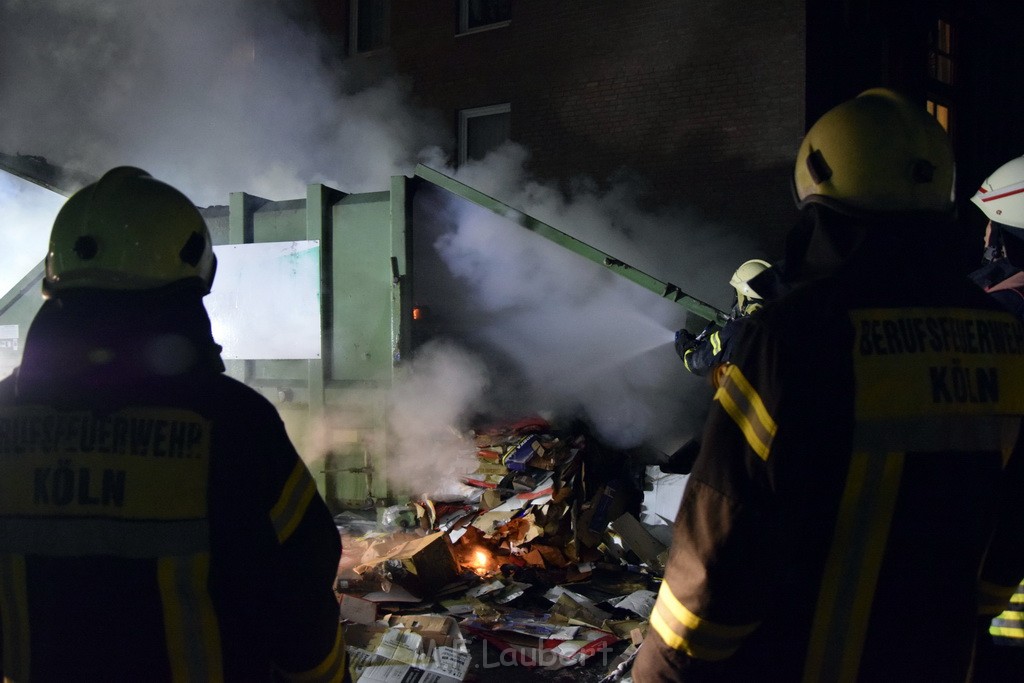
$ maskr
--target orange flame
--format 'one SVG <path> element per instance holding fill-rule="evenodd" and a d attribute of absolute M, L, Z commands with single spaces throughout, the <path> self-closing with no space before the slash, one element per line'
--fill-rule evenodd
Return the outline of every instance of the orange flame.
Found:
<path fill-rule="evenodd" d="M 492 562 L 491 557 L 487 551 L 481 548 L 478 548 L 473 551 L 470 566 L 475 573 L 482 576 L 489 572 L 488 571 Z"/>

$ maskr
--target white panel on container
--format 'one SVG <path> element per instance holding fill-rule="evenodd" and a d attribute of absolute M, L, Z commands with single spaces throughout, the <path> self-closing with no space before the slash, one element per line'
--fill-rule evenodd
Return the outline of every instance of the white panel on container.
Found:
<path fill-rule="evenodd" d="M 0 244 L 4 245 L 0 253 L 0 298 L 7 293 L 47 254 L 50 231 L 54 220 L 66 197 L 0 170 Z"/>
<path fill-rule="evenodd" d="M 226 359 L 315 359 L 321 356 L 320 275 L 320 244 L 318 240 L 271 242 L 214 246 L 218 264 L 212 291 L 204 300 L 211 319 L 214 339 L 223 347 L 222 357 Z"/>
<path fill-rule="evenodd" d="M 18 351 L 19 331 L 19 325 L 15 324 L 5 324 L 0 326 L 0 349 Z"/>

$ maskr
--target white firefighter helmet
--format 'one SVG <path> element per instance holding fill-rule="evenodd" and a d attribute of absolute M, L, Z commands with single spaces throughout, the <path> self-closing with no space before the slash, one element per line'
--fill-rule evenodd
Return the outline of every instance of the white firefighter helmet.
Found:
<path fill-rule="evenodd" d="M 759 301 L 763 298 L 749 286 L 749 281 L 770 267 L 769 263 L 760 259 L 751 259 L 740 265 L 730 279 L 730 285 L 737 291 L 737 307 L 740 311 L 747 312 L 747 308 L 753 300 Z"/>
<path fill-rule="evenodd" d="M 972 200 L 991 221 L 1019 229 L 1024 229 L 1024 155 L 1004 163 L 984 180 Z"/>

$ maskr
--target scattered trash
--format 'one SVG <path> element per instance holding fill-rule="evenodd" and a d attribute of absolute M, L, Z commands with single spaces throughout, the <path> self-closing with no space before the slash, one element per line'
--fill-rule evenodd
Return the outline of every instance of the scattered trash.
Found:
<path fill-rule="evenodd" d="M 420 499 L 376 510 L 376 519 L 365 519 L 357 512 L 346 512 L 335 518 L 345 547 L 335 588 L 345 629 L 353 681 L 463 681 L 472 668 L 469 644 L 483 651 L 486 666 L 522 666 L 536 671 L 554 671 L 598 660 L 608 682 L 625 676 L 645 632 L 667 556 L 667 547 L 642 523 L 646 469 L 623 454 L 603 447 L 580 425 L 558 431 L 540 417 L 522 421 L 477 429 L 469 436 L 478 450 L 478 467 L 461 480 L 469 494 L 457 500 Z"/>

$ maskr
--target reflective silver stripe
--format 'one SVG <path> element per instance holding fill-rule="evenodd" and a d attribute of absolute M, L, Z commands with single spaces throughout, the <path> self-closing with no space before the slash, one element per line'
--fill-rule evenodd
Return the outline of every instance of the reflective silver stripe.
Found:
<path fill-rule="evenodd" d="M 315 482 L 303 462 L 298 461 L 285 484 L 279 499 L 270 512 L 270 516 L 279 542 L 284 543 L 298 525 L 304 515 L 309 503 L 317 493 Z"/>
<path fill-rule="evenodd" d="M 29 680 L 31 671 L 29 670 L 30 658 L 27 605 L 26 572 L 23 556 L 5 554 L 0 556 L 0 614 L 3 632 L 3 669 L 6 681 Z"/>
<path fill-rule="evenodd" d="M 184 683 L 192 681 L 222 681 L 223 677 L 220 645 L 219 630 L 208 592 L 209 556 L 204 554 L 188 557 L 176 557 L 162 558 L 158 561 L 158 575 L 164 613 L 165 633 L 173 680 Z"/>
<path fill-rule="evenodd" d="M 58 557 L 100 555 L 141 559 L 206 552 L 209 548 L 209 533 L 206 519 L 163 522 L 98 519 L 38 518 L 0 519 L 0 551 L 22 554 Z"/>
<path fill-rule="evenodd" d="M 922 452 L 977 451 L 984 450 L 1009 452 L 1017 438 L 1021 422 L 1020 417 L 984 416 L 938 416 L 909 419 L 875 420 L 858 424 L 855 437 L 855 449 L 876 452 L 898 449 L 904 452 Z"/>
<path fill-rule="evenodd" d="M 988 632 L 994 637 L 1008 639 L 1012 639 L 1019 642 L 1024 640 L 1024 615 L 1018 612 L 1010 612 L 1008 610 L 992 621 Z"/>

